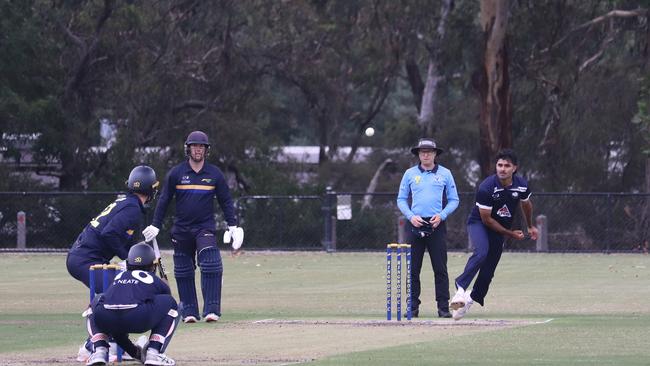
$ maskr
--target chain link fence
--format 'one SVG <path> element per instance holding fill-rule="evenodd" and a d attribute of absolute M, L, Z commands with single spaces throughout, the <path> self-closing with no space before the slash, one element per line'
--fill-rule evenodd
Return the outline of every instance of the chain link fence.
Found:
<path fill-rule="evenodd" d="M 381 250 L 387 243 L 401 241 L 400 231 L 404 226 L 404 219 L 396 207 L 396 193 L 327 192 L 323 195 L 301 196 L 242 196 L 235 201 L 241 227 L 245 228 L 245 249 L 329 250 Z M 650 233 L 650 194 L 614 193 L 537 193 L 532 196 L 535 217 L 543 215 L 545 243 L 540 246 L 540 241 L 506 241 L 506 250 L 529 251 L 544 250 L 560 252 L 581 251 L 604 252 L 647 252 Z M 67 250 L 86 224 L 116 198 L 119 192 L 0 192 L 0 249 L 5 250 Z M 467 217 L 474 204 L 474 193 L 460 193 L 460 206 L 447 220 L 449 250 L 467 250 L 469 245 L 465 227 Z M 174 205 L 172 201 L 159 240 L 163 248 L 170 248 L 168 230 L 171 226 Z M 217 209 L 218 230 L 226 229 L 221 212 Z M 516 227 L 525 226 L 519 212 L 514 222 Z M 150 223 L 154 208 L 149 208 L 144 224 Z M 24 225 L 19 224 L 19 212 L 25 213 Z"/>

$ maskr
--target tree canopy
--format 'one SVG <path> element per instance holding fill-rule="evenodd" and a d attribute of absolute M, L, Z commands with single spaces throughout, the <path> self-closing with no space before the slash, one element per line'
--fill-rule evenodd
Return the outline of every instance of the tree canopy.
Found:
<path fill-rule="evenodd" d="M 56 170 L 37 170 L 35 174 L 58 176 L 58 190 L 119 189 L 133 164 L 148 163 L 162 173 L 183 157 L 182 139 L 192 130 L 203 129 L 213 141 L 210 160 L 232 175 L 241 194 L 315 192 L 330 184 L 338 190 L 364 190 L 380 165 L 384 179 L 376 180 L 377 191 L 395 191 L 402 171 L 414 162 L 408 150 L 421 136 L 432 135 L 446 151 L 439 162 L 453 170 L 460 189 L 468 190 L 493 169 L 491 159 L 499 147 L 512 147 L 520 154 L 521 170 L 542 191 L 635 191 L 649 189 L 648 88 L 649 30 L 647 1 L 492 1 L 448 0 L 437 2 L 417 0 L 378 1 L 356 0 L 267 1 L 203 0 L 23 0 L 0 2 L 0 123 L 3 163 L 0 168 L 9 178 L 2 189 L 29 183 L 14 173 L 19 147 L 14 136 L 33 136 L 28 145 L 30 158 L 37 164 L 56 164 Z M 308 167 L 276 162 L 277 146 L 312 145 L 320 147 L 318 163 Z M 117 133 L 112 145 L 102 145 L 100 123 L 111 125 Z M 373 153 L 356 163 L 360 146 L 373 146 Z M 337 159 L 337 148 L 350 146 L 349 154 Z M 369 125 L 378 132 L 371 138 L 363 134 Z M 310 174 L 307 185 L 297 172 Z"/>

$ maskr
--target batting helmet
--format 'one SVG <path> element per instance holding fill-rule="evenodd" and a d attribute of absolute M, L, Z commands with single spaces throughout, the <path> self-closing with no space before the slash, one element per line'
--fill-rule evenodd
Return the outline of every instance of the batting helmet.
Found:
<path fill-rule="evenodd" d="M 155 254 L 153 248 L 149 245 L 144 242 L 139 242 L 131 247 L 128 254 L 127 263 L 127 269 L 131 270 L 134 269 L 142 269 L 149 270 L 153 266 L 155 259 Z"/>
<path fill-rule="evenodd" d="M 211 144 L 210 146 L 208 135 L 201 131 L 192 131 L 188 136 L 185 142 L 185 152 L 188 157 L 190 153 L 190 145 L 197 144 L 204 145 L 206 149 L 206 157 L 209 153 Z"/>
<path fill-rule="evenodd" d="M 158 191 L 159 183 L 156 178 L 155 172 L 151 167 L 144 165 L 133 168 L 126 183 L 129 191 L 130 192 L 143 194 L 147 196 L 146 202 L 149 202 L 154 199 Z"/>

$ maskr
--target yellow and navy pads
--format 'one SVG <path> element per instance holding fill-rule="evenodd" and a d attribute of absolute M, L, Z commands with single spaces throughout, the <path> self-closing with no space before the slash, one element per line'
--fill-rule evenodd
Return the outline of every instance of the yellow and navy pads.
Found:
<path fill-rule="evenodd" d="M 236 226 L 233 203 L 225 177 L 219 168 L 211 164 L 205 163 L 202 169 L 197 173 L 191 167 L 187 160 L 173 168 L 168 174 L 163 185 L 162 193 L 155 211 L 152 225 L 160 228 L 169 203 L 175 195 L 176 201 L 176 209 L 174 217 L 174 232 L 184 232 L 199 229 L 207 229 L 214 230 L 216 224 L 214 217 L 214 206 L 213 202 L 215 195 L 223 211 L 226 220 L 229 226 Z"/>

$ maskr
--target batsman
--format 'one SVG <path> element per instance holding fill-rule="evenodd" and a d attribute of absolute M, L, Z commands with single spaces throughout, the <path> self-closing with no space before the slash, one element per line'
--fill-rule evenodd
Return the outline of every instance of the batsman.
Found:
<path fill-rule="evenodd" d="M 185 142 L 185 153 L 188 159 L 172 168 L 165 178 L 160 198 L 156 207 L 152 224 L 144 229 L 143 234 L 147 242 L 152 241 L 158 235 L 168 206 L 172 198 L 176 198 L 176 207 L 173 226 L 171 230 L 171 237 L 174 253 L 174 270 L 180 301 L 179 306 L 184 323 L 194 323 L 200 320 L 195 282 L 195 270 L 198 262 L 201 273 L 201 286 L 204 302 L 202 315 L 206 322 L 216 322 L 221 316 L 221 301 L 223 266 L 220 251 L 217 245 L 214 199 L 215 195 L 228 225 L 228 229 L 224 235 L 224 242 L 232 242 L 232 250 L 240 250 L 244 236 L 243 229 L 237 226 L 232 198 L 224 175 L 219 168 L 206 162 L 211 146 L 207 135 L 201 131 L 194 131 L 189 134 Z"/>

